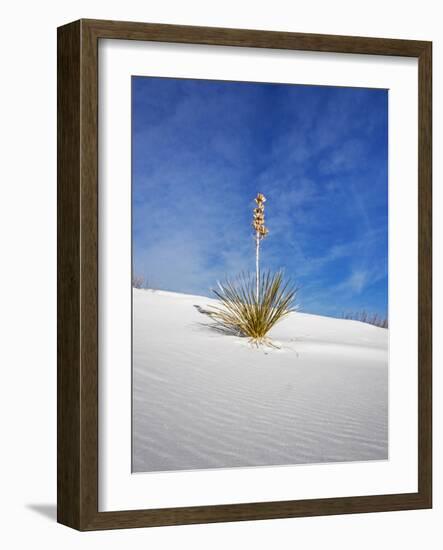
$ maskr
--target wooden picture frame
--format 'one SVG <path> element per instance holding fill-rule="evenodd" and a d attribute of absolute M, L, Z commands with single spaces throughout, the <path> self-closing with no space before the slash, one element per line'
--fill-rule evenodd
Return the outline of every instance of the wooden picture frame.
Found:
<path fill-rule="evenodd" d="M 92 20 L 80 20 L 58 28 L 58 461 L 58 522 L 82 531 L 91 530 L 265 519 L 430 508 L 432 504 L 432 404 L 431 389 L 432 275 L 431 220 L 432 118 L 432 43 L 423 41 L 337 36 Z M 98 43 L 99 39 L 116 39 L 292 50 L 413 57 L 418 59 L 419 113 L 418 127 L 419 141 L 418 191 L 419 195 L 419 261 L 418 452 L 418 492 L 397 494 L 191 507 L 105 512 L 98 512 L 98 178 Z"/>

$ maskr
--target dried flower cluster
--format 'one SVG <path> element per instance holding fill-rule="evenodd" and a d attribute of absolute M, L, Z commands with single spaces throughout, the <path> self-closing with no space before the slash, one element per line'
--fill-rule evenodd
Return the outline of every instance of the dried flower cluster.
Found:
<path fill-rule="evenodd" d="M 256 300 L 258 304 L 260 296 L 260 283 L 259 285 L 260 275 L 259 261 L 260 253 L 260 241 L 268 234 L 268 230 L 264 224 L 265 220 L 264 213 L 264 204 L 266 201 L 266 197 L 262 193 L 258 193 L 255 201 L 257 205 L 254 209 L 253 214 L 253 221 L 252 225 L 255 230 L 256 256 Z"/>
<path fill-rule="evenodd" d="M 268 229 L 264 225 L 265 220 L 264 217 L 264 203 L 267 201 L 264 195 L 259 192 L 255 200 L 257 205 L 254 209 L 253 214 L 253 221 L 252 225 L 256 232 L 257 238 L 261 239 L 265 237 L 268 233 Z"/>

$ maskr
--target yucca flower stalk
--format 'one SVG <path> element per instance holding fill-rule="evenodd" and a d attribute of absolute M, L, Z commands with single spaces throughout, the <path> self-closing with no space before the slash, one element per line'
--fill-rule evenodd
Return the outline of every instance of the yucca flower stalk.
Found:
<path fill-rule="evenodd" d="M 256 257 L 256 300 L 258 303 L 260 296 L 259 292 L 260 290 L 260 267 L 259 263 L 260 259 L 260 244 L 262 239 L 266 237 L 269 232 L 265 225 L 264 204 L 266 201 L 266 197 L 262 193 L 258 193 L 255 201 L 257 205 L 253 211 L 253 220 L 252 225 L 255 231 Z"/>

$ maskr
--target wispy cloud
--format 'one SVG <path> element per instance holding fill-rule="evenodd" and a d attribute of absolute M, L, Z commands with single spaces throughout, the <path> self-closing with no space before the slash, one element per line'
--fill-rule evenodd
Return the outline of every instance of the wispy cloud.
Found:
<path fill-rule="evenodd" d="M 146 277 L 152 286 L 184 292 L 208 294 L 219 278 L 254 268 L 254 254 L 250 223 L 251 200 L 259 190 L 268 196 L 267 223 L 271 232 L 263 247 L 263 264 L 273 268 L 282 268 L 302 285 L 302 304 L 306 310 L 328 314 L 370 303 L 374 310 L 384 314 L 387 298 L 387 95 L 385 91 L 354 89 L 143 78 L 133 80 L 133 231 L 134 269 Z"/>

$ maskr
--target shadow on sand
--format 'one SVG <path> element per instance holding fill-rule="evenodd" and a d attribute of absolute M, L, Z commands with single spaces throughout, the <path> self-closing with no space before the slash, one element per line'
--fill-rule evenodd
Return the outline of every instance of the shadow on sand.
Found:
<path fill-rule="evenodd" d="M 205 328 L 218 333 L 221 334 L 240 337 L 245 338 L 245 335 L 240 332 L 239 331 L 224 325 L 218 322 L 214 321 L 211 323 L 199 323 L 199 325 Z M 200 313 L 208 317 L 213 320 L 212 312 L 198 305 L 194 305 L 195 309 Z"/>

